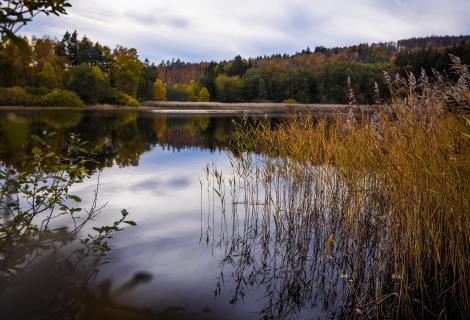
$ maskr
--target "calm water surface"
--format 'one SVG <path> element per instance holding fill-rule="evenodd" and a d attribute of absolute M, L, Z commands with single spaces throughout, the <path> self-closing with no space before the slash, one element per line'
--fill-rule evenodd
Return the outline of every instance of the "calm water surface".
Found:
<path fill-rule="evenodd" d="M 115 235 L 109 257 L 111 262 L 101 267 L 97 282 L 110 278 L 115 286 L 130 278 L 137 272 L 145 271 L 153 275 L 153 280 L 120 298 L 126 304 L 160 310 L 170 306 L 180 306 L 191 312 L 210 311 L 202 317 L 218 319 L 258 319 L 266 299 L 264 290 L 257 289 L 256 285 L 246 287 L 243 298 L 234 303 L 235 285 L 229 266 L 224 267 L 225 276 L 219 291 L 217 285 L 220 281 L 223 250 L 217 244 L 217 227 L 209 232 L 207 226 L 208 212 L 219 210 L 217 203 L 211 203 L 201 191 L 201 183 L 205 185 L 207 165 L 214 165 L 223 172 L 231 173 L 229 148 L 233 129 L 233 115 L 167 115 L 163 113 L 143 113 L 127 111 L 93 111 L 80 112 L 70 111 L 42 111 L 14 112 L 19 117 L 27 118 L 33 132 L 54 131 L 59 132 L 59 144 L 70 132 L 78 133 L 100 150 L 96 156 L 101 168 L 90 179 L 74 187 L 72 191 L 83 199 L 83 204 L 91 203 L 94 189 L 99 185 L 98 202 L 107 206 L 95 221 L 97 225 L 113 222 L 124 208 L 129 211 L 131 219 L 137 222 L 137 227 L 129 227 Z M 10 165 L 15 165 L 15 153 L 5 151 L 6 147 L 2 141 L 1 160 Z M 302 309 L 295 317 L 312 318 L 312 311 Z M 2 111 L 0 117 L 4 118 L 11 112 Z"/>

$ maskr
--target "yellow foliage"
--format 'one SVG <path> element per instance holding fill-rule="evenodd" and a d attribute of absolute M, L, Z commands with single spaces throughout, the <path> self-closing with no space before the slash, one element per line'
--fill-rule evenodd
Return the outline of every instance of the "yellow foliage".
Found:
<path fill-rule="evenodd" d="M 154 84 L 155 90 L 155 97 L 154 95 L 155 100 L 162 101 L 166 101 L 167 99 L 167 90 L 165 85 L 162 80 L 158 79 L 157 79 Z"/>
<path fill-rule="evenodd" d="M 198 101 L 202 102 L 206 102 L 210 101 L 210 94 L 207 89 L 208 88 L 204 87 L 200 90 L 198 97 Z"/>

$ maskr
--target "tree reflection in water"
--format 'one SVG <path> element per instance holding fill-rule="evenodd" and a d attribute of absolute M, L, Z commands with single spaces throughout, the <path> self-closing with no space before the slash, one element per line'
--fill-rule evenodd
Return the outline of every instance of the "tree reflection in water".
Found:
<path fill-rule="evenodd" d="M 154 114 L 146 112 L 122 110 L 108 111 L 52 110 L 39 110 L 32 112 L 26 112 L 16 111 L 17 118 L 34 134 L 38 134 L 44 131 L 54 131 L 58 134 L 50 141 L 56 153 L 60 154 L 66 145 L 66 141 L 70 133 L 79 133 L 83 139 L 89 142 L 86 147 L 96 161 L 96 167 L 111 167 L 116 164 L 123 167 L 130 166 L 137 166 L 143 153 L 157 145 L 176 151 L 188 148 L 194 148 L 216 150 L 229 146 L 232 136 L 233 125 L 229 118 L 224 117 L 216 118 L 210 118 L 206 115 L 189 116 L 175 116 L 169 117 L 163 114 Z M 19 165 L 19 160 L 16 152 L 11 152 L 11 150 L 21 151 L 28 134 L 20 142 L 16 143 L 16 149 L 8 141 L 8 124 L 0 122 L 0 158 L 4 163 L 15 166 Z M 20 123 L 16 123 L 10 135 L 17 137 Z M 8 117 L 9 112 L 1 111 L 0 118 Z"/>
<path fill-rule="evenodd" d="M 136 225 L 128 219 L 128 211 L 122 210 L 120 217 L 111 225 L 95 226 L 92 221 L 101 212 L 103 207 L 98 205 L 98 184 L 94 194 L 94 199 L 88 208 L 81 206 L 81 198 L 70 193 L 70 187 L 88 178 L 91 172 L 89 168 L 94 163 L 85 149 L 87 143 L 75 135 L 70 135 L 61 154 L 56 154 L 52 143 L 58 135 L 54 132 L 28 137 L 29 127 L 20 119 L 12 117 L 3 120 L 3 128 L 14 128 L 19 135 L 15 136 L 6 134 L 6 139 L 14 136 L 14 141 L 5 141 L 6 145 L 16 147 L 28 144 L 31 150 L 20 152 L 16 156 L 19 161 L 16 169 L 6 166 L 0 166 L 0 314 L 7 319 L 64 319 L 73 318 L 84 319 L 79 312 L 88 314 L 87 319 L 94 319 L 98 311 L 102 315 L 106 315 L 105 308 L 116 311 L 120 310 L 111 303 L 110 284 L 103 283 L 98 294 L 92 288 L 99 266 L 106 262 L 106 255 L 111 249 L 109 241 L 114 233 L 121 230 L 124 225 Z M 128 290 L 139 284 L 150 280 L 150 275 L 140 274 L 122 287 L 121 291 Z M 19 136 L 25 141 L 17 141 Z"/>

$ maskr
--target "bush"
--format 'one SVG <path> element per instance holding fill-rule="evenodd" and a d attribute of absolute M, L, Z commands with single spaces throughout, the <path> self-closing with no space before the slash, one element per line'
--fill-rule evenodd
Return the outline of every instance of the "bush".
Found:
<path fill-rule="evenodd" d="M 117 90 L 116 88 L 112 87 L 108 87 L 106 91 L 104 93 L 103 98 L 101 102 L 114 105 L 123 105 L 128 106 L 139 107 L 140 105 L 138 101 L 134 98 L 124 93 Z"/>
<path fill-rule="evenodd" d="M 294 100 L 296 99 L 290 98 L 289 99 L 283 100 L 282 103 L 287 104 L 298 104 L 298 101 Z"/>
<path fill-rule="evenodd" d="M 0 105 L 6 106 L 10 105 L 11 106 L 17 106 L 22 105 L 24 106 L 32 104 L 32 97 L 24 88 L 20 87 L 12 87 L 10 88 L 0 88 Z"/>
<path fill-rule="evenodd" d="M 44 87 L 32 87 L 29 86 L 25 87 L 25 89 L 30 95 L 39 97 L 47 94 L 51 92 L 52 92 L 53 89 L 48 88 Z"/>
<path fill-rule="evenodd" d="M 167 99 L 170 101 L 188 102 L 193 100 L 193 98 L 191 94 L 187 89 L 180 87 L 175 86 L 173 87 L 168 87 L 167 90 Z"/>
<path fill-rule="evenodd" d="M 104 92 L 103 97 L 101 101 L 103 103 L 117 105 L 120 105 L 119 92 L 116 88 L 112 87 L 108 87 L 106 91 Z"/>
<path fill-rule="evenodd" d="M 72 107 L 84 107 L 85 105 L 84 103 L 76 93 L 66 90 L 62 90 L 56 89 L 49 93 L 41 97 L 37 100 L 36 104 L 40 106 L 51 106 Z"/>
<path fill-rule="evenodd" d="M 140 106 L 139 102 L 134 98 L 122 92 L 118 92 L 117 94 L 119 101 L 118 101 L 119 103 L 117 104 L 122 105 L 128 106 L 139 107 Z"/>

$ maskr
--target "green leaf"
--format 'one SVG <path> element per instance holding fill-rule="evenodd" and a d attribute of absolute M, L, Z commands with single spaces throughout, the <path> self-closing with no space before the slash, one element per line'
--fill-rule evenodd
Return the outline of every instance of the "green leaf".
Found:
<path fill-rule="evenodd" d="M 75 201 L 76 202 L 80 202 L 82 201 L 81 198 L 75 195 L 69 195 L 69 198 Z"/>
<path fill-rule="evenodd" d="M 31 139 L 35 141 L 36 142 L 40 143 L 44 143 L 44 140 L 40 137 L 36 135 L 31 135 Z"/>
<path fill-rule="evenodd" d="M 45 156 L 46 158 L 50 158 L 55 156 L 55 153 L 51 151 L 52 152 L 48 152 Z"/>
<path fill-rule="evenodd" d="M 133 221 L 128 220 L 123 222 L 132 226 L 136 226 L 137 224 L 137 223 Z"/>

